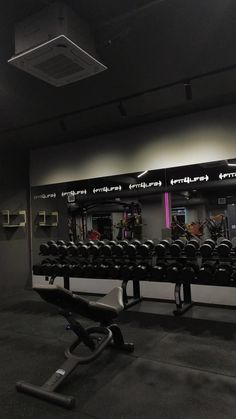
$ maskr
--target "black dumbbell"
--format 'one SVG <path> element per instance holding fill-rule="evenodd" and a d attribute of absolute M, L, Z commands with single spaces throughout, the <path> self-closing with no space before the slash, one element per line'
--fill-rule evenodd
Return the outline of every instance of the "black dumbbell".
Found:
<path fill-rule="evenodd" d="M 127 245 L 124 250 L 126 254 L 129 258 L 135 258 L 137 254 L 137 250 L 136 246 L 132 243 L 131 243 Z M 140 250 L 140 247 L 139 248 Z"/>
<path fill-rule="evenodd" d="M 104 278 L 104 279 L 109 277 L 109 275 L 110 265 L 104 261 L 104 262 L 98 265 L 97 267 L 96 274 L 97 272 L 96 276 L 98 276 L 100 278 Z"/>
<path fill-rule="evenodd" d="M 198 277 L 199 282 L 207 283 L 211 283 L 213 281 L 216 267 L 216 263 L 212 261 L 207 261 L 203 263 L 199 270 Z"/>
<path fill-rule="evenodd" d="M 232 246 L 232 242 L 231 241 L 227 239 L 223 239 L 220 243 L 221 245 L 222 243 L 228 245 L 230 248 L 231 250 Z"/>
<path fill-rule="evenodd" d="M 111 258 L 112 254 L 112 248 L 109 244 L 105 244 L 105 245 L 100 247 L 99 250 L 99 256 L 102 257 L 107 258 Z"/>
<path fill-rule="evenodd" d="M 54 241 L 50 241 L 49 243 L 48 241 L 49 249 L 49 254 L 55 256 L 58 254 L 58 244 Z"/>
<path fill-rule="evenodd" d="M 112 250 L 113 250 L 115 256 L 118 257 L 122 257 L 126 252 L 126 250 L 130 243 L 126 240 L 122 240 L 115 245 L 117 246 L 113 246 Z M 122 248 L 123 250 L 120 249 Z"/>
<path fill-rule="evenodd" d="M 149 272 L 148 265 L 140 264 L 136 266 L 133 271 L 133 279 L 139 281 L 146 280 Z"/>
<path fill-rule="evenodd" d="M 104 246 L 106 244 L 105 241 L 101 240 L 97 240 L 96 242 L 95 240 L 95 244 L 99 246 L 100 248 L 100 246 Z"/>
<path fill-rule="evenodd" d="M 183 268 L 181 276 L 182 276 L 183 282 L 188 283 L 194 282 L 196 280 L 199 270 L 199 268 L 197 264 L 193 262 L 189 261 L 188 260 Z"/>
<path fill-rule="evenodd" d="M 49 246 L 49 248 L 50 254 L 54 256 L 58 255 L 65 256 L 63 255 L 67 254 L 67 246 L 63 240 L 58 240 L 56 243 L 52 241 Z"/>
<path fill-rule="evenodd" d="M 174 257 L 180 257 L 182 251 L 184 247 L 184 244 L 182 240 L 178 239 L 174 241 L 175 242 L 171 244 L 169 249 L 170 251 L 171 256 Z"/>
<path fill-rule="evenodd" d="M 78 246 L 73 243 L 69 244 L 68 243 L 67 251 L 69 256 L 76 257 L 78 254 Z"/>
<path fill-rule="evenodd" d="M 97 264 L 93 264 L 90 263 L 86 264 L 86 266 L 84 266 L 83 271 L 83 276 L 86 278 L 95 278 L 96 276 L 96 274 Z"/>
<path fill-rule="evenodd" d="M 78 265 L 79 264 L 73 263 L 70 265 L 72 266 L 70 274 L 70 277 L 76 277 L 75 273 Z"/>
<path fill-rule="evenodd" d="M 65 256 L 67 253 L 67 246 L 63 240 L 59 240 L 55 243 L 56 242 L 51 242 L 49 246 L 49 250 L 51 255 L 56 256 L 56 255 Z"/>
<path fill-rule="evenodd" d="M 155 252 L 157 256 L 158 257 L 162 258 L 163 257 L 167 254 L 166 253 L 170 247 L 170 242 L 166 239 L 162 239 L 164 240 L 161 240 L 159 244 L 157 244 L 155 248 Z"/>
<path fill-rule="evenodd" d="M 137 248 L 137 251 L 140 245 L 141 245 L 141 241 L 137 239 L 133 239 L 135 240 L 132 240 L 132 244 L 136 246 L 135 247 Z"/>
<path fill-rule="evenodd" d="M 185 246 L 184 250 L 187 257 L 192 258 L 192 257 L 196 257 L 197 251 L 199 248 L 199 242 L 197 240 L 193 239 L 191 239 Z"/>
<path fill-rule="evenodd" d="M 70 241 L 66 243 L 68 248 L 70 246 L 72 245 L 75 245 L 74 241 Z"/>
<path fill-rule="evenodd" d="M 112 247 L 116 245 L 118 243 L 114 240 L 110 240 L 107 244 Z"/>
<path fill-rule="evenodd" d="M 179 245 L 181 248 L 182 250 L 184 247 L 185 243 L 186 242 L 180 239 L 176 239 L 174 242 L 174 243 Z"/>
<path fill-rule="evenodd" d="M 210 244 L 214 250 L 215 246 L 215 241 L 212 239 L 206 239 L 204 243 L 205 244 Z"/>
<path fill-rule="evenodd" d="M 109 271 L 109 277 L 112 279 L 119 279 L 120 277 L 120 265 L 118 264 L 113 264 L 115 265 L 111 265 Z"/>
<path fill-rule="evenodd" d="M 142 258 L 149 258 L 147 257 L 151 256 L 153 249 L 154 251 L 155 246 L 153 241 L 151 240 L 146 240 L 145 243 L 140 245 L 138 249 L 139 253 Z"/>
<path fill-rule="evenodd" d="M 66 244 L 60 244 L 62 245 L 58 245 L 57 254 L 60 256 L 65 257 L 68 253 L 68 248 Z"/>
<path fill-rule="evenodd" d="M 230 263 L 220 263 L 217 267 L 215 273 L 215 280 L 217 283 L 224 284 L 229 284 L 231 281 L 231 276 L 233 272 L 233 271 L 232 267 Z"/>
<path fill-rule="evenodd" d="M 62 264 L 58 262 L 59 263 L 55 263 L 52 265 L 51 274 L 51 275 L 56 277 L 57 276 L 67 276 L 65 275 L 64 275 L 63 270 L 65 266 L 68 266 L 64 264 Z"/>
<path fill-rule="evenodd" d="M 166 278 L 168 282 L 179 282 L 181 277 L 182 272 L 182 268 L 183 268 L 182 264 L 181 264 L 177 262 L 173 262 L 172 264 L 171 262 L 167 268 L 166 274 Z"/>
<path fill-rule="evenodd" d="M 41 265 L 42 273 L 42 275 L 47 276 L 52 276 L 54 275 L 53 270 L 54 264 L 49 263 L 45 263 Z"/>
<path fill-rule="evenodd" d="M 39 251 L 40 255 L 45 255 L 45 256 L 50 254 L 49 247 L 48 243 L 44 243 L 40 244 L 40 246 Z"/>
<path fill-rule="evenodd" d="M 188 243 L 191 244 L 192 244 L 197 248 L 195 249 L 199 249 L 200 245 L 200 244 L 199 240 L 193 238 L 191 239 L 190 239 Z"/>
<path fill-rule="evenodd" d="M 84 241 L 80 240 L 76 243 L 78 247 L 79 246 L 83 246 L 81 245 L 85 244 Z"/>
<path fill-rule="evenodd" d="M 97 266 L 89 263 L 83 262 L 81 264 L 77 265 L 75 265 L 72 272 L 73 276 L 81 277 L 83 278 L 96 277 L 95 274 L 95 267 Z"/>
<path fill-rule="evenodd" d="M 93 245 L 89 247 L 88 252 L 90 256 L 94 257 L 94 258 L 99 256 L 100 248 L 97 244 L 93 244 Z"/>
<path fill-rule="evenodd" d="M 212 256 L 215 246 L 215 242 L 211 239 L 207 239 L 200 247 L 200 253 L 203 258 L 207 258 Z"/>
<path fill-rule="evenodd" d="M 216 249 L 219 256 L 223 258 L 228 257 L 230 254 L 232 248 L 232 244 L 230 240 L 226 239 L 223 239 L 219 245 L 218 245 Z"/>
<path fill-rule="evenodd" d="M 71 277 L 73 275 L 74 265 L 72 264 L 63 264 L 61 270 L 61 276 L 66 277 Z"/>
<path fill-rule="evenodd" d="M 196 257 L 197 251 L 196 247 L 191 243 L 190 243 L 186 244 L 186 245 L 184 249 L 185 253 L 188 258 L 192 258 Z"/>
<path fill-rule="evenodd" d="M 117 243 L 116 245 L 112 247 L 112 255 L 115 257 L 119 258 L 123 257 L 124 253 L 124 247 L 120 244 Z"/>
<path fill-rule="evenodd" d="M 82 277 L 82 272 L 83 274 L 81 267 L 81 265 L 79 264 L 78 264 L 74 265 L 74 266 L 72 274 L 73 277 Z"/>
<path fill-rule="evenodd" d="M 93 246 L 95 243 L 95 241 L 91 240 L 87 240 L 85 244 L 88 246 Z"/>
<path fill-rule="evenodd" d="M 45 275 L 44 273 L 44 269 L 43 269 L 46 264 L 49 274 L 50 274 L 50 266 L 55 262 L 51 260 L 47 258 L 47 259 L 42 260 L 41 264 L 37 264 L 33 265 L 33 274 L 36 275 Z"/>
<path fill-rule="evenodd" d="M 61 240 L 57 240 L 57 242 L 56 242 L 58 246 L 67 244 L 64 242 L 66 241 L 59 239 Z"/>
<path fill-rule="evenodd" d="M 53 268 L 55 264 L 55 261 L 53 260 L 48 259 L 44 259 L 42 262 L 41 267 L 42 265 L 42 275 L 49 276 L 53 276 Z"/>
<path fill-rule="evenodd" d="M 88 245 L 84 244 L 82 245 L 78 248 L 78 252 L 79 256 L 83 257 L 84 258 L 88 258 L 89 256 L 89 254 L 90 248 L 93 246 L 89 247 Z"/>
<path fill-rule="evenodd" d="M 88 277 L 91 278 L 96 278 L 97 267 L 98 267 L 97 263 L 92 263 L 94 264 L 88 264 Z"/>
<path fill-rule="evenodd" d="M 150 269 L 149 275 L 149 279 L 152 281 L 161 281 L 165 280 L 166 277 L 167 263 L 163 261 L 158 261 L 156 265 L 152 266 Z"/>
<path fill-rule="evenodd" d="M 118 243 L 120 244 L 124 247 L 122 248 L 126 248 L 129 244 L 130 243 L 126 240 L 122 240 Z"/>
<path fill-rule="evenodd" d="M 126 265 L 122 265 L 120 271 L 120 275 L 122 280 L 129 280 L 133 278 L 133 273 L 135 266 L 132 264 L 124 264 Z"/>
<path fill-rule="evenodd" d="M 81 262 L 83 263 L 80 263 L 79 267 L 80 273 L 80 277 L 85 278 L 86 278 L 86 272 L 88 264 L 85 262 Z"/>
<path fill-rule="evenodd" d="M 55 241 L 51 240 L 46 243 L 42 243 L 40 246 L 39 250 L 41 255 L 45 255 L 45 256 L 50 254 L 50 245 L 51 245 L 55 243 L 56 245 Z"/>

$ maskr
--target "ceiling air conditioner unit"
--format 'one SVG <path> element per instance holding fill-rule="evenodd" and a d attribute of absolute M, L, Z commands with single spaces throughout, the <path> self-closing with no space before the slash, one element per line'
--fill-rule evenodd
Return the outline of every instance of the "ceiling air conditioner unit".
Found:
<path fill-rule="evenodd" d="M 97 59 L 93 40 L 87 24 L 78 17 L 75 12 L 62 2 L 55 2 L 35 15 L 29 17 L 15 26 L 15 55 L 8 62 L 20 69 L 57 87 L 69 84 L 96 74 L 108 68 Z"/>

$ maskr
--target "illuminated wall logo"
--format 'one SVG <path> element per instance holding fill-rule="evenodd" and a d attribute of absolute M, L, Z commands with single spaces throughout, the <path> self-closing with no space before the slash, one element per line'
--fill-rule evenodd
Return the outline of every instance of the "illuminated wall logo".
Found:
<path fill-rule="evenodd" d="M 50 194 L 46 194 L 34 195 L 34 200 L 41 199 L 52 199 L 56 198 L 57 194 L 56 196 L 56 193 L 52 193 Z"/>
<path fill-rule="evenodd" d="M 159 180 L 160 181 L 148 182 L 150 183 L 144 182 L 139 183 L 137 184 L 130 184 L 129 187 L 130 190 L 137 189 L 144 189 L 152 187 L 160 187 L 162 186 L 162 182 Z"/>
<path fill-rule="evenodd" d="M 220 173 L 219 175 L 219 179 L 224 180 L 222 179 L 227 179 L 236 178 L 236 172 L 231 172 L 229 173 Z"/>
<path fill-rule="evenodd" d="M 62 192 L 61 195 L 62 197 L 67 196 L 67 197 L 70 196 L 85 195 L 87 194 L 87 190 L 85 189 L 83 190 L 79 190 L 75 191 L 73 190 L 65 192 Z"/>
<path fill-rule="evenodd" d="M 93 188 L 93 194 L 100 193 L 104 193 L 105 191 L 105 193 L 121 191 L 122 190 L 122 186 L 120 185 L 116 186 L 109 187 L 105 186 L 101 188 Z"/>
<path fill-rule="evenodd" d="M 199 176 L 191 177 L 187 176 L 183 178 L 179 179 L 171 179 L 170 184 L 173 186 L 179 184 L 188 184 L 200 182 L 207 182 L 209 181 L 209 177 L 207 174 L 203 176 Z"/>

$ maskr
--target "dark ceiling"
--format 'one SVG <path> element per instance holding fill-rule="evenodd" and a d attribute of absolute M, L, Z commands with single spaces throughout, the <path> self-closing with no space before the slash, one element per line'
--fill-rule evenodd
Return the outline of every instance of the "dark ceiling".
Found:
<path fill-rule="evenodd" d="M 235 0 L 125 0 L 66 0 L 90 26 L 95 38 L 97 49 L 101 60 L 109 69 L 95 76 L 64 87 L 56 88 L 40 80 L 9 65 L 7 61 L 14 53 L 14 23 L 39 10 L 50 2 L 50 0 L 9 0 L 0 2 L 0 132 L 2 144 L 11 146 L 17 144 L 23 147 L 35 147 L 67 141 L 143 123 L 234 102 L 236 98 L 236 7 Z M 191 84 L 190 90 L 185 87 L 186 82 Z"/>

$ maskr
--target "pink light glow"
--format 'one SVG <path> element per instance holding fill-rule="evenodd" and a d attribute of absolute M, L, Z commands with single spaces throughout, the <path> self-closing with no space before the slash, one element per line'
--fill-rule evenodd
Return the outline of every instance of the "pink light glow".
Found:
<path fill-rule="evenodd" d="M 166 192 L 164 194 L 164 199 L 165 215 L 165 226 L 166 228 L 170 228 L 170 224 L 169 207 L 169 194 L 170 193 Z"/>

